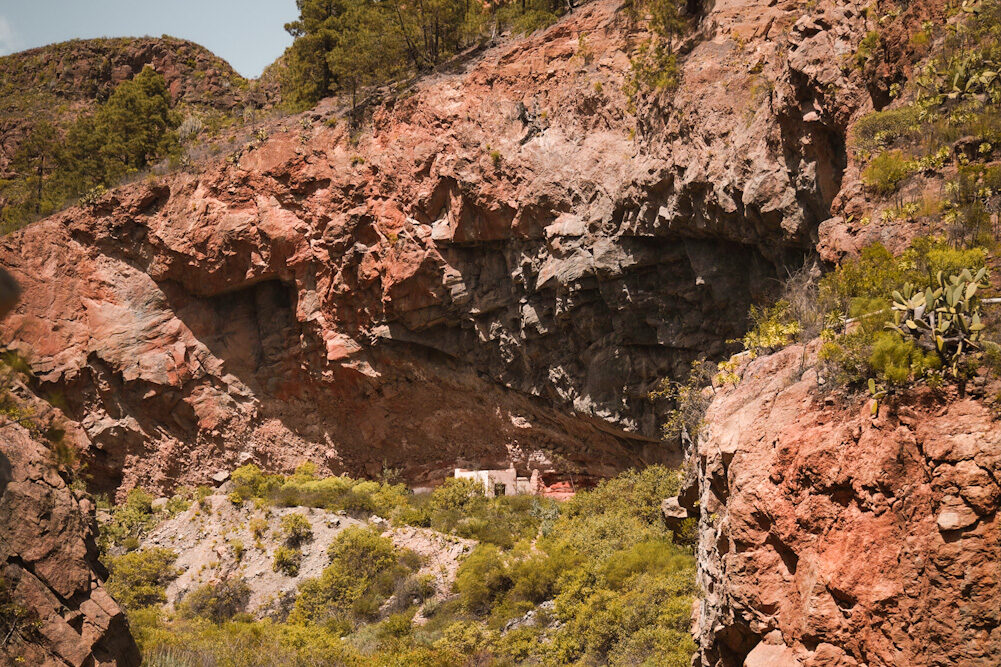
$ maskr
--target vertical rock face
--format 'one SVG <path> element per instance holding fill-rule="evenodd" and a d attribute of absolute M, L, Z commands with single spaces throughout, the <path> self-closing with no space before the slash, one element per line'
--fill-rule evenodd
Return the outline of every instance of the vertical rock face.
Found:
<path fill-rule="evenodd" d="M 678 459 L 658 443 L 657 407 L 646 398 L 661 377 L 684 375 L 693 357 L 723 354 L 727 340 L 743 334 L 748 304 L 765 296 L 785 267 L 803 261 L 837 193 L 845 163 L 843 125 L 863 98 L 831 61 L 844 55 L 863 33 L 862 17 L 849 8 L 822 4 L 814 21 L 802 21 L 798 3 L 757 0 L 715 4 L 684 46 L 684 86 L 633 116 L 622 90 L 633 42 L 645 37 L 612 0 L 598 0 L 544 31 L 476 53 L 374 110 L 364 133 L 352 138 L 329 101 L 309 113 L 272 124 L 251 146 L 197 174 L 181 174 L 119 190 L 87 209 L 72 209 L 2 240 L 0 257 L 25 284 L 25 303 L 3 328 L 8 340 L 27 354 L 44 386 L 61 391 L 90 440 L 85 456 L 102 488 L 196 482 L 248 455 L 266 466 L 284 469 L 307 457 L 332 470 L 375 475 L 384 467 L 401 468 L 413 482 L 440 476 L 456 466 L 532 468 L 601 476 L 631 466 Z"/>
<path fill-rule="evenodd" d="M 871 418 L 868 404 L 826 405 L 810 364 L 801 372 L 802 348 L 792 348 L 752 362 L 739 386 L 715 398 L 707 416 L 709 429 L 697 445 L 695 475 L 698 487 L 700 582 L 706 594 L 697 613 L 702 665 L 993 665 L 1001 663 L 1001 525 L 997 513 L 1001 491 L 1001 428 L 981 402 L 970 399 L 936 399 L 923 391 L 881 407 L 878 418 Z"/>
<path fill-rule="evenodd" d="M 91 501 L 71 490 L 56 471 L 47 448 L 35 440 L 27 429 L 8 421 L 0 430 L 0 576 L 4 578 L 6 591 L 25 614 L 25 624 L 11 633 L 0 647 L 0 659 L 23 659 L 25 665 L 104 665 L 131 666 L 140 664 L 139 652 L 130 634 L 124 613 L 103 587 L 104 571 L 97 558 L 94 510 Z"/>
<path fill-rule="evenodd" d="M 50 450 L 39 442 L 35 430 L 40 422 L 53 422 L 54 409 L 29 395 L 25 386 L 7 375 L 2 378 L 5 408 L 18 405 L 18 412 L 34 417 L 15 420 L 8 411 L 0 430 L 0 636 L 0 656 L 6 664 L 130 667 L 142 661 L 122 610 L 103 588 L 104 567 L 99 564 L 95 539 L 96 524 L 93 504 L 87 497 L 68 488 L 53 462 Z M 4 269 L 0 268 L 0 319 L 15 305 L 21 288 Z M 86 437 L 72 427 L 65 440 L 79 445 Z"/>

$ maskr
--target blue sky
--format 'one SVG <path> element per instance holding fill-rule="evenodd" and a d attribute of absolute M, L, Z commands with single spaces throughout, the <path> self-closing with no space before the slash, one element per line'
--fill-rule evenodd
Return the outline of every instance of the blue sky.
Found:
<path fill-rule="evenodd" d="M 295 0 L 0 0 L 0 55 L 75 38 L 172 35 L 199 43 L 226 60 L 244 76 L 255 77 L 281 54 L 292 40 L 282 27 L 297 16 Z"/>

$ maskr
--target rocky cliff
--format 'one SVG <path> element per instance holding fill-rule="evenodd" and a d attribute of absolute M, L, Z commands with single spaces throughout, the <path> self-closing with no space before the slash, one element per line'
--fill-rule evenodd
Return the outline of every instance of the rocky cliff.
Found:
<path fill-rule="evenodd" d="M 927 0 L 896 6 L 754 0 L 689 3 L 693 29 L 679 45 L 682 84 L 676 91 L 641 95 L 635 109 L 621 91 L 645 28 L 613 0 L 595 0 L 544 31 L 471 50 L 438 72 L 378 99 L 358 129 L 347 125 L 336 102 L 269 123 L 227 158 L 115 190 L 89 206 L 68 210 L 1 239 L 0 258 L 26 287 L 22 304 L 0 327 L 5 342 L 29 358 L 40 391 L 60 395 L 94 488 L 109 491 L 205 482 L 213 472 L 251 461 L 285 471 L 307 458 L 327 472 L 374 476 L 392 468 L 414 483 L 445 477 L 452 467 L 507 467 L 571 476 L 603 476 L 633 465 L 680 461 L 681 453 L 657 438 L 661 407 L 647 397 L 662 376 L 682 377 L 696 356 L 720 357 L 746 328 L 747 305 L 767 298 L 787 271 L 814 255 L 833 263 L 878 239 L 897 249 L 929 226 L 879 214 L 891 205 L 863 188 L 845 142 L 858 115 L 889 104 L 927 49 L 911 36 L 922 21 L 943 22 L 943 3 Z M 705 591 L 696 627 L 704 665 L 990 664 L 998 660 L 998 428 L 977 399 L 917 393 L 886 407 L 875 420 L 861 402 L 826 401 L 798 349 L 753 361 L 736 389 L 722 392 L 708 414 L 710 429 L 698 444 L 687 507 L 699 513 L 699 575 Z M 942 176 L 925 169 L 903 187 L 908 198 L 942 185 Z M 879 57 L 858 59 L 857 45 L 879 26 Z"/>
<path fill-rule="evenodd" d="M 376 474 L 385 466 L 404 469 L 411 480 L 438 476 L 452 466 L 502 463 L 599 476 L 638 463 L 678 459 L 658 441 L 657 408 L 646 395 L 662 376 L 682 374 L 696 355 L 719 355 L 744 330 L 747 305 L 766 296 L 778 276 L 809 252 L 841 186 L 846 163 L 844 127 L 854 110 L 871 104 L 869 94 L 835 65 L 864 32 L 866 19 L 849 7 L 821 5 L 805 14 L 796 2 L 720 2 L 697 16 L 697 29 L 682 46 L 684 83 L 675 93 L 643 97 L 634 116 L 621 90 L 633 45 L 646 34 L 614 1 L 586 5 L 548 30 L 469 54 L 376 107 L 358 133 L 337 120 L 332 102 L 274 124 L 237 153 L 197 174 L 180 174 L 118 190 L 90 208 L 70 210 L 3 239 L 0 256 L 26 284 L 26 301 L 3 328 L 13 345 L 28 354 L 45 387 L 61 390 L 91 440 L 86 457 L 100 487 L 197 481 L 243 455 L 279 468 L 307 456 L 335 470 Z"/>
<path fill-rule="evenodd" d="M 48 665 L 117 665 L 122 667 L 140 664 L 139 651 L 128 630 L 124 613 L 102 586 L 106 572 L 98 561 L 94 505 L 85 494 L 71 490 L 53 465 L 49 449 L 34 438 L 28 429 L 9 421 L 0 428 L 0 575 L 4 588 L 0 596 L 9 595 L 14 602 L 0 599 L 3 611 L 0 626 L 5 632 L 0 645 L 0 658 L 7 664 Z"/>
<path fill-rule="evenodd" d="M 1001 661 L 1001 525 L 997 513 L 1001 487 L 1001 428 L 981 400 L 925 389 L 890 400 L 873 418 L 868 399 L 847 403 L 824 396 L 810 352 L 804 373 L 802 348 L 794 347 L 750 363 L 738 387 L 721 391 L 707 414 L 707 431 L 697 444 L 692 487 L 683 502 L 699 517 L 699 579 L 705 595 L 698 609 L 696 626 L 704 665 L 989 665 Z"/>
<path fill-rule="evenodd" d="M 95 508 L 85 493 L 69 489 L 58 468 L 51 447 L 43 442 L 42 432 L 65 421 L 49 404 L 37 400 L 13 372 L 4 366 L 0 382 L 3 422 L 0 426 L 0 636 L 0 656 L 6 664 L 57 665 L 116 665 L 122 667 L 140 664 L 139 651 L 129 632 L 123 611 L 104 589 L 103 580 L 106 573 L 97 558 Z M 6 272 L 0 269 L 0 317 L 7 313 L 16 301 L 19 289 Z M 72 427 L 61 437 L 80 442 L 82 434 Z"/>

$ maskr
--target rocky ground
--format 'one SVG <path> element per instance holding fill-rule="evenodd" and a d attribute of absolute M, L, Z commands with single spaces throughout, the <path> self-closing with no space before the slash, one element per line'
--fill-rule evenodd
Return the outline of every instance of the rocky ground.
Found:
<path fill-rule="evenodd" d="M 392 527 L 381 517 L 353 518 L 343 511 L 335 512 L 309 507 L 257 507 L 250 503 L 235 506 L 224 492 L 194 503 L 185 511 L 161 522 L 142 539 L 141 548 L 168 548 L 179 555 L 173 564 L 181 573 L 166 588 L 167 606 L 174 606 L 189 593 L 202 585 L 236 577 L 241 578 L 250 586 L 251 594 L 246 611 L 259 617 L 275 615 L 282 617 L 288 613 L 301 582 L 318 577 L 329 562 L 326 549 L 341 531 L 351 526 L 368 526 L 377 528 L 398 547 L 411 550 L 421 557 L 421 565 L 416 576 L 430 575 L 435 581 L 435 597 L 441 600 L 450 594 L 460 558 L 475 545 L 475 541 L 437 533 L 428 529 L 409 527 Z M 308 520 L 313 536 L 300 546 L 302 557 L 297 575 L 290 576 L 273 568 L 275 550 L 284 544 L 281 528 L 281 518 L 290 514 L 300 514 Z M 251 522 L 255 518 L 263 521 L 266 527 L 258 537 L 253 534 Z"/>

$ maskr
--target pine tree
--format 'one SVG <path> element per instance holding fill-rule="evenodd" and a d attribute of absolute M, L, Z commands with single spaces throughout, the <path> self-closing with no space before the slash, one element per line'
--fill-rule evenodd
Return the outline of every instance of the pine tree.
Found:
<path fill-rule="evenodd" d="M 404 53 L 399 33 L 391 29 L 392 20 L 384 4 L 370 0 L 346 0 L 343 14 L 338 19 L 337 37 L 334 46 L 327 54 L 327 64 L 340 89 L 351 93 L 352 111 L 357 107 L 359 91 L 390 79 L 402 69 Z"/>
<path fill-rule="evenodd" d="M 296 39 L 286 54 L 286 70 L 282 84 L 284 102 L 294 110 L 302 110 L 310 107 L 331 92 L 335 83 L 335 77 L 328 63 L 328 55 L 335 45 L 340 27 L 339 19 L 344 13 L 344 3 L 340 0 L 295 0 L 300 14 L 298 20 L 285 24 L 285 30 Z"/>
<path fill-rule="evenodd" d="M 130 81 L 120 84 L 95 115 L 95 130 L 102 139 L 101 153 L 108 162 L 106 176 L 113 177 L 115 173 L 143 170 L 158 160 L 168 156 L 178 148 L 178 139 L 172 131 L 180 124 L 179 116 L 170 109 L 170 98 L 164 78 L 148 65 Z"/>

